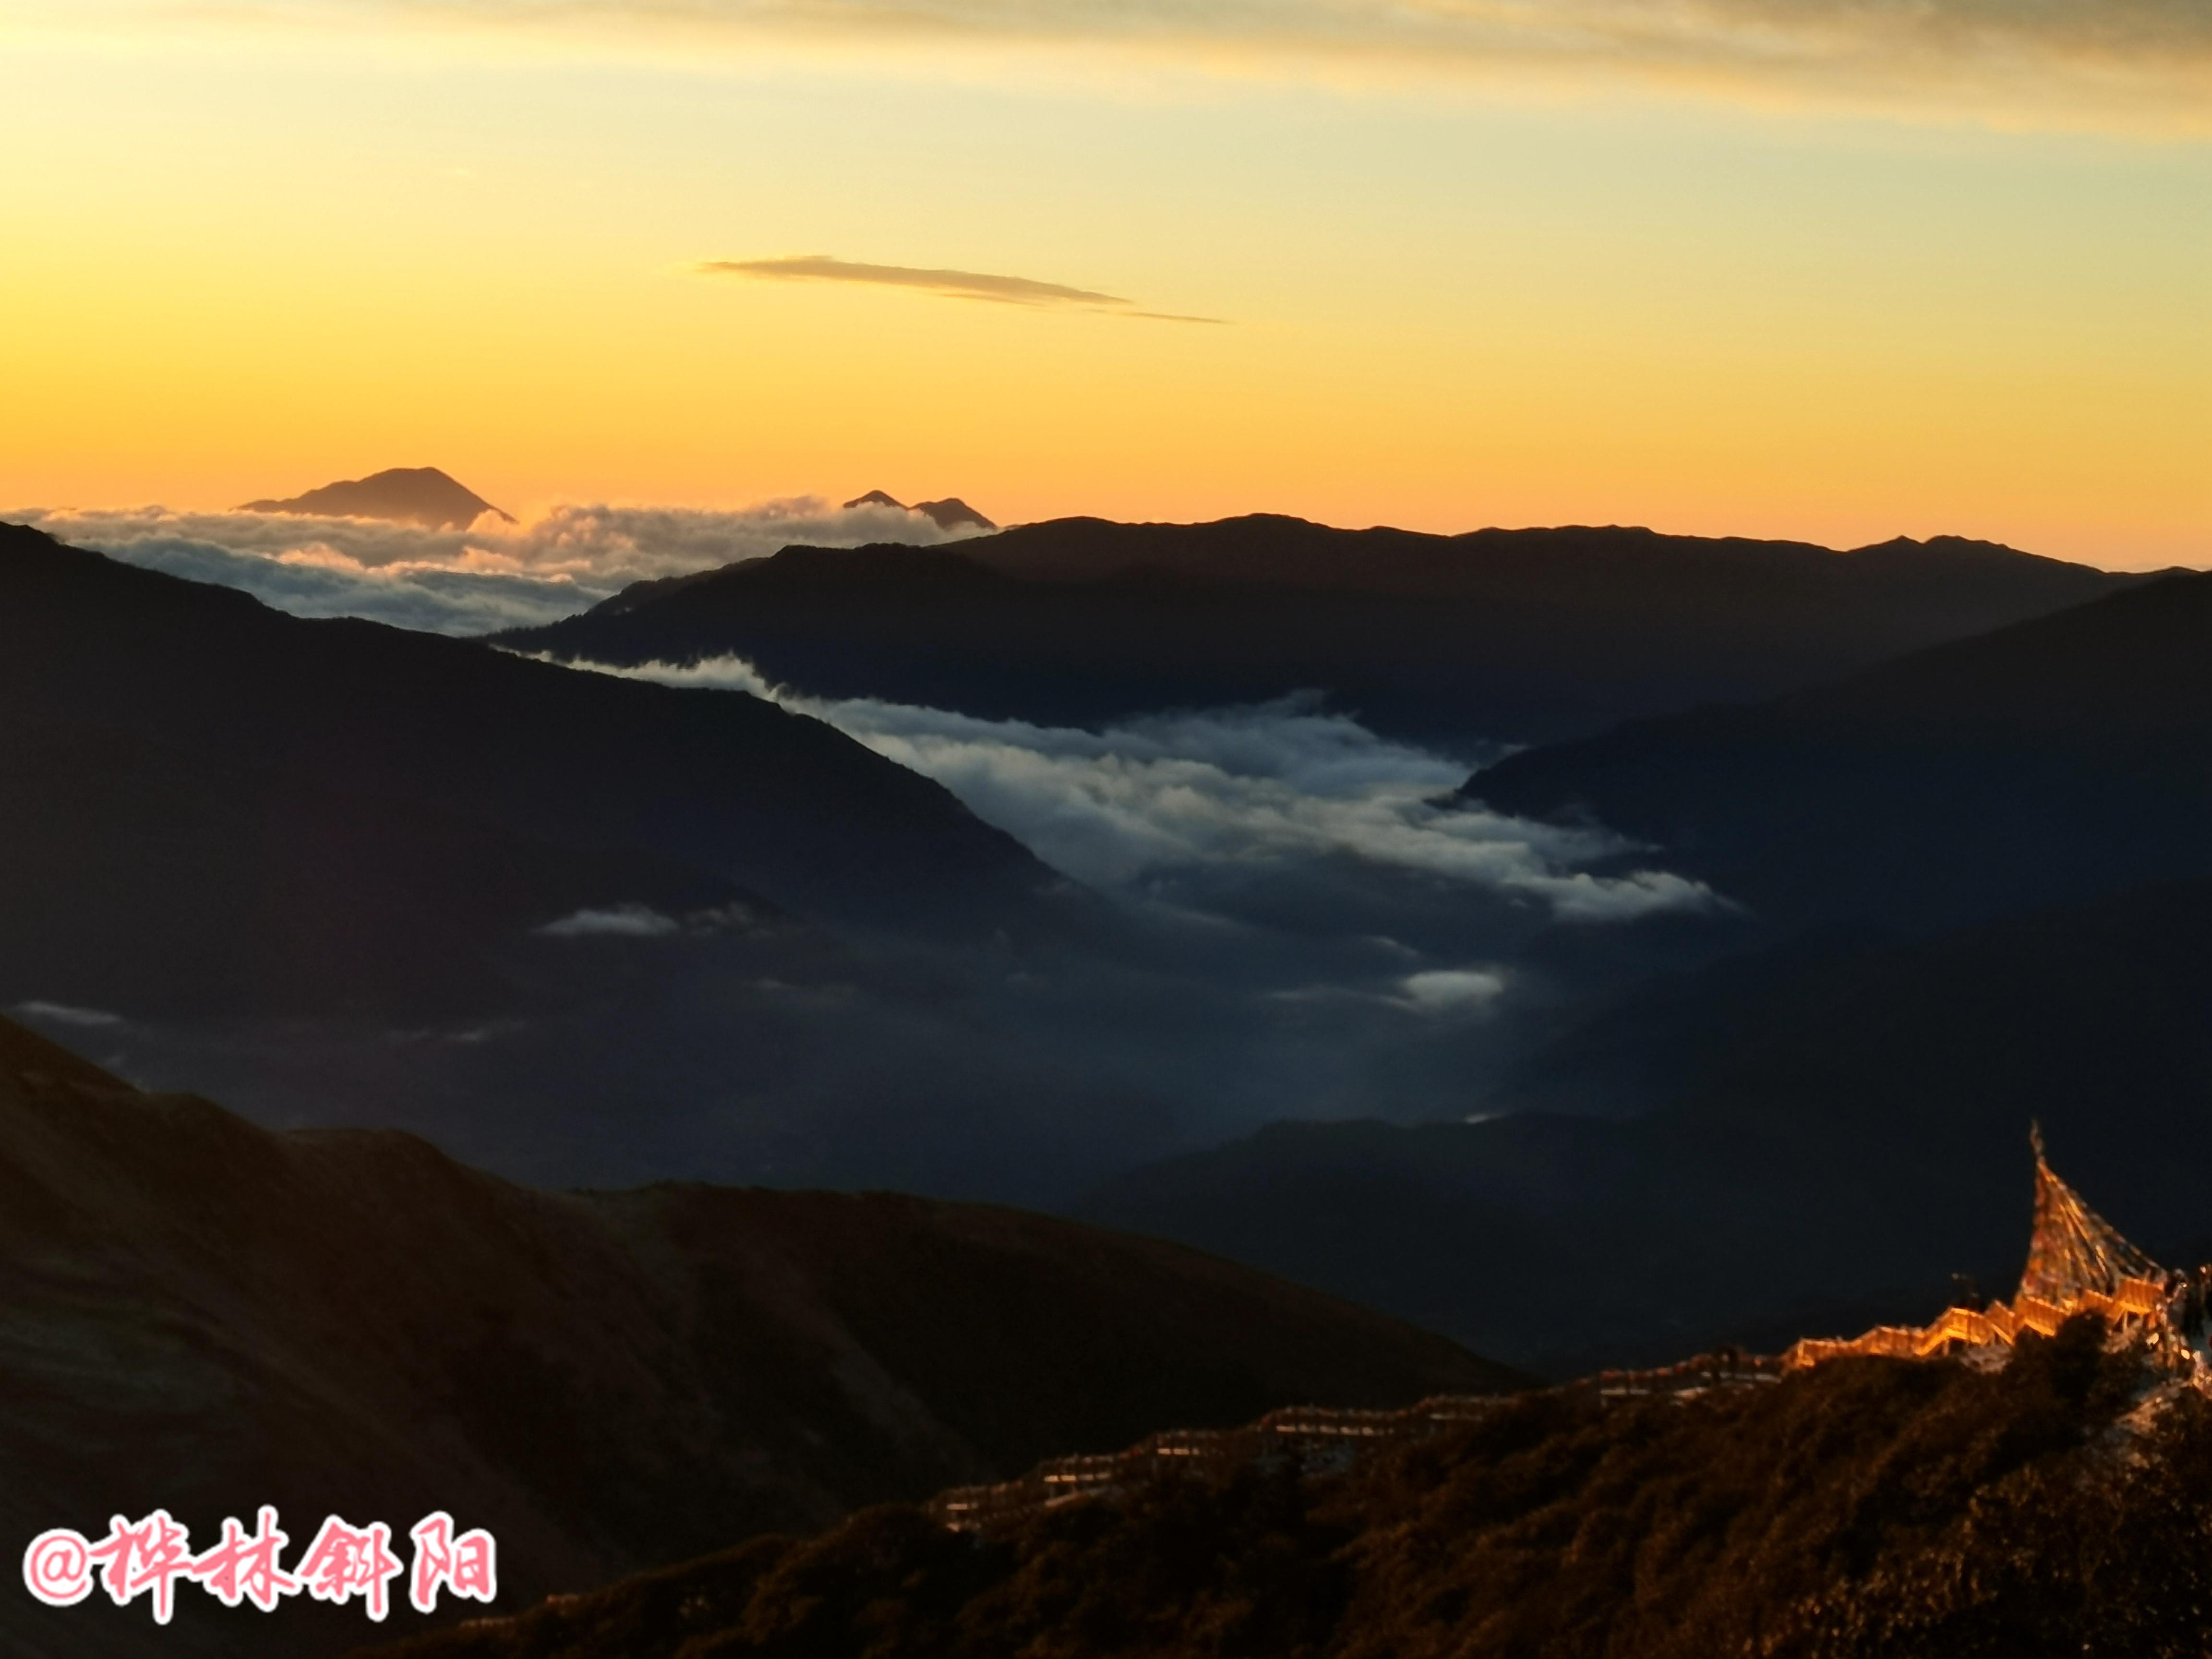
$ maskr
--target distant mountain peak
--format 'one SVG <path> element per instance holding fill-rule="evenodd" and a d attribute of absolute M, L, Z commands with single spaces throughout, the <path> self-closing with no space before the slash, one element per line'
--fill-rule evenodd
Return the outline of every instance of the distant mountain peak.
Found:
<path fill-rule="evenodd" d="M 842 504 L 848 509 L 867 506 L 882 506 L 922 514 L 945 530 L 972 529 L 987 532 L 998 530 L 999 526 L 956 496 L 907 505 L 881 489 L 872 489 Z"/>
<path fill-rule="evenodd" d="M 432 529 L 462 529 L 488 512 L 507 523 L 515 522 L 513 516 L 486 501 L 438 468 L 391 468 L 360 479 L 337 482 L 288 499 L 265 499 L 243 503 L 239 511 L 368 518 L 412 524 Z"/>
<path fill-rule="evenodd" d="M 1851 549 L 1850 552 L 1856 556 L 1890 554 L 1905 556 L 1947 556 L 1953 558 L 1967 557 L 2012 560 L 2039 557 L 2002 543 L 1948 533 L 1940 533 L 1923 538 L 1899 534 L 1881 542 Z"/>

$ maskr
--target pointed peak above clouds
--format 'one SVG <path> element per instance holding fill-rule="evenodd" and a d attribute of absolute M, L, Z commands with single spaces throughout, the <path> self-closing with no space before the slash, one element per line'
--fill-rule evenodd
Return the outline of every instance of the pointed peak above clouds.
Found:
<path fill-rule="evenodd" d="M 880 489 L 872 489 L 842 504 L 848 509 L 867 506 L 879 506 L 921 514 L 946 531 L 966 529 L 987 532 L 998 530 L 999 526 L 957 497 L 947 497 L 940 500 L 907 504 Z"/>
<path fill-rule="evenodd" d="M 240 511 L 374 519 L 417 525 L 428 529 L 464 529 L 488 512 L 506 523 L 516 522 L 512 515 L 491 504 L 436 467 L 388 469 L 360 479 L 337 482 L 291 498 L 259 500 L 241 504 Z"/>

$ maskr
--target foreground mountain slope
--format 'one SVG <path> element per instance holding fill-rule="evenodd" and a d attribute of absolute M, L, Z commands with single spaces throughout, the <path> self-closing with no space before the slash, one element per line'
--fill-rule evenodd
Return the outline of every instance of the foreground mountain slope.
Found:
<path fill-rule="evenodd" d="M 2096 1203 L 2157 1253 L 2212 1254 L 2201 1180 L 2212 1143 L 2212 880 L 2147 889 L 1906 945 L 1865 942 L 1778 951 L 1651 987 L 1571 1031 L 1486 1109 L 1512 1114 L 1473 1123 L 1292 1123 L 1110 1182 L 1079 1208 L 1087 1218 L 1181 1240 L 1375 1304 L 1557 1376 L 1598 1364 L 1647 1363 L 1726 1340 L 1778 1346 L 1789 1336 L 1930 1314 L 1960 1272 L 1993 1286 L 2013 1276 L 2028 1196 L 2026 1130 L 2038 1118 Z M 1598 1109 L 1629 1121 L 1560 1114 Z"/>
<path fill-rule="evenodd" d="M 110 1515 L 165 1508 L 208 1538 L 223 1516 L 275 1503 L 296 1531 L 331 1512 L 405 1526 L 435 1508 L 493 1531 L 513 1595 L 592 1583 L 759 1528 L 822 1526 L 852 1507 L 1016 1471 L 1050 1451 L 1108 1448 L 1184 1421 L 1229 1424 L 1286 1401 L 1398 1404 L 1437 1389 L 1491 1389 L 1512 1377 L 1437 1337 L 1189 1251 L 1016 1212 L 905 1199 L 666 1186 L 617 1194 L 554 1194 L 513 1186 L 458 1165 L 409 1136 L 347 1130 L 272 1135 L 196 1098 L 143 1095 L 19 1028 L 0 1023 L 0 1382 L 10 1405 L 0 1417 L 0 1532 L 19 1542 L 58 1524 L 100 1535 Z M 10 1654 L 313 1652 L 360 1636 L 360 1622 L 311 1607 L 221 1617 L 194 1592 L 164 1634 L 139 1607 L 46 1612 L 11 1597 L 0 1617 Z"/>
<path fill-rule="evenodd" d="M 1744 708 L 1715 708 L 1515 756 L 1470 779 L 1463 794 L 1506 811 L 1536 817 L 1590 817 L 1655 847 L 1669 868 L 1694 872 L 1780 927 L 1841 920 L 1923 928 L 2027 908 L 2145 881 L 2198 873 L 2212 837 L 2212 574 L 2170 575 L 2063 612 L 1914 654 L 1852 678 Z"/>
<path fill-rule="evenodd" d="M 1545 739 L 1716 698 L 1759 696 L 2087 599 L 2137 580 L 1956 538 L 1896 542 L 1843 554 L 1802 544 L 1667 537 L 1630 528 L 1490 531 L 1449 538 L 1382 529 L 1352 532 L 1262 514 L 1202 525 L 1123 525 L 1093 520 L 1052 520 L 943 548 L 791 549 L 773 558 L 632 587 L 580 617 L 501 637 L 518 648 L 623 664 L 739 654 L 774 681 L 818 696 L 870 696 L 1049 723 L 1086 724 L 1168 708 L 1261 701 L 1318 688 L 1389 734 L 1441 742 Z"/>
<path fill-rule="evenodd" d="M 659 910 L 781 909 L 817 919 L 981 935 L 1024 915 L 1057 879 L 1008 837 L 980 823 L 945 790 L 818 724 L 743 696 L 685 693 L 524 661 L 466 643 L 353 621 L 301 621 L 238 593 L 128 567 L 19 527 L 0 526 L 0 749 L 18 783 L 0 806 L 0 1002 L 34 997 L 107 1007 L 308 1011 L 405 1000 L 484 1004 L 499 952 L 577 909 L 641 904 Z"/>
<path fill-rule="evenodd" d="M 1842 1360 L 1755 1391 L 1607 1405 L 1589 1390 L 1540 1395 L 1331 1478 L 1250 1469 L 1225 1480 L 1169 1479 L 1146 1490 L 1046 1511 L 981 1538 L 948 1532 L 915 1509 L 877 1509 L 807 1541 L 771 1537 L 522 1616 L 377 1650 L 383 1659 L 781 1659 L 865 1653 L 879 1659 L 976 1659 L 1015 1654 L 1144 1659 L 1702 1659 L 1725 1653 L 1779 1659 L 1881 1659 L 2198 1655 L 2212 1579 L 2212 1408 L 2185 1395 L 2121 1455 L 2114 1425 L 2142 1382 L 2135 1356 L 2100 1352 L 2101 1328 L 2087 1318 L 2027 1346 L 1994 1375 L 1949 1361 Z"/>

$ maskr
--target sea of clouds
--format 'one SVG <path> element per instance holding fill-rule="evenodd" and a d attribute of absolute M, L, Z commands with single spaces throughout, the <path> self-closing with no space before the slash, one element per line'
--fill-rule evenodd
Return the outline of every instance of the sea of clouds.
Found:
<path fill-rule="evenodd" d="M 593 668 L 675 685 L 748 692 L 830 723 L 879 753 L 941 782 L 975 812 L 1077 880 L 1122 898 L 1212 915 L 1285 905 L 1286 888 L 1328 878 L 1340 894 L 1377 870 L 1502 896 L 1566 921 L 1605 922 L 1711 907 L 1715 897 L 1699 884 L 1656 869 L 1596 875 L 1586 868 L 1626 850 L 1603 832 L 1524 822 L 1443 801 L 1468 774 L 1468 756 L 1450 757 L 1381 737 L 1315 696 L 1298 696 L 1255 707 L 1163 713 L 1096 731 L 1040 726 L 869 699 L 824 700 L 768 684 L 748 660 L 723 656 L 691 664 Z M 433 530 L 373 520 L 247 512 L 190 513 L 161 507 L 30 510 L 14 515 L 69 542 L 177 576 L 240 588 L 295 616 L 356 617 L 464 636 L 546 623 L 586 610 L 633 582 L 705 570 L 797 544 L 937 544 L 949 536 L 923 514 L 882 504 L 846 507 L 800 496 L 733 510 L 564 505 L 525 524 L 484 517 L 465 530 Z M 1485 998 L 1443 995 L 1434 982 L 1408 1006 L 1467 1006 Z"/>
<path fill-rule="evenodd" d="M 750 692 L 830 723 L 887 757 L 942 782 L 982 819 L 1008 831 L 1054 867 L 1098 890 L 1208 911 L 1283 871 L 1348 860 L 1504 894 L 1571 921 L 1620 921 L 1714 903 L 1702 885 L 1659 870 L 1595 876 L 1585 867 L 1625 850 L 1602 832 L 1534 823 L 1442 801 L 1468 774 L 1468 762 L 1384 738 L 1310 696 L 1254 707 L 1159 714 L 1093 732 L 867 699 L 824 700 L 768 684 L 748 660 L 724 656 L 694 664 L 592 668 L 676 685 Z M 802 496 L 732 510 L 568 505 L 525 524 L 484 518 L 465 530 L 433 530 L 373 520 L 244 512 L 187 513 L 163 508 L 34 509 L 12 515 L 69 542 L 178 576 L 240 588 L 295 616 L 359 617 L 450 635 L 478 635 L 572 616 L 638 580 L 684 574 L 772 553 L 787 545 L 944 542 L 948 534 L 921 514 L 877 504 L 846 507 Z"/>
<path fill-rule="evenodd" d="M 1211 915 L 1297 910 L 1324 882 L 1337 896 L 1333 931 L 1362 926 L 1361 911 L 1403 903 L 1402 878 L 1387 902 L 1371 905 L 1375 872 L 1498 896 L 1565 922 L 1620 921 L 1718 903 L 1703 885 L 1661 870 L 1619 870 L 1624 844 L 1598 830 L 1528 823 L 1447 801 L 1469 762 L 1385 738 L 1305 694 L 1254 707 L 1162 713 L 1090 732 L 867 699 L 825 700 L 769 684 L 747 659 L 727 655 L 688 665 L 582 667 L 679 686 L 750 693 L 825 721 L 889 758 L 941 782 L 973 811 L 1079 882 L 1127 900 Z M 953 538 L 922 514 L 883 504 L 841 507 L 817 497 L 791 497 L 733 510 L 565 504 L 521 524 L 486 514 L 468 529 L 437 530 L 368 519 L 250 512 L 190 513 L 164 507 L 29 509 L 9 516 L 134 564 L 248 591 L 273 607 L 307 617 L 350 617 L 461 636 L 548 623 L 586 609 L 635 581 L 696 573 L 799 544 L 934 544 Z M 1425 979 L 1404 1006 L 1434 1012 L 1487 1004 L 1504 982 L 1492 966 L 1452 964 L 1419 971 L 1476 975 L 1472 980 Z"/>
<path fill-rule="evenodd" d="M 816 497 L 796 497 L 730 510 L 598 505 L 560 505 L 531 523 L 507 524 L 487 515 L 465 530 L 434 530 L 374 520 L 281 514 L 177 512 L 166 507 L 22 509 L 0 516 L 40 528 L 66 542 L 180 577 L 236 587 L 295 616 L 360 617 L 416 629 L 464 635 L 546 623 L 580 612 L 635 581 L 688 573 L 770 554 L 788 544 L 858 545 L 872 542 L 937 543 L 949 536 L 925 515 L 883 505 L 840 507 Z"/>

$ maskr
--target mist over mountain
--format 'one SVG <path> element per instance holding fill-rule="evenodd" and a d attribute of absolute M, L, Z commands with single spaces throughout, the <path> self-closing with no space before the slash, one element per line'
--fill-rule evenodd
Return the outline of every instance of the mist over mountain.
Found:
<path fill-rule="evenodd" d="M 0 1020 L 0 1364 L 10 1404 L 0 1419 L 0 1525 L 17 1540 L 62 1525 L 100 1537 L 110 1515 L 166 1508 L 201 1539 L 271 1503 L 301 1545 L 325 1513 L 405 1528 L 435 1508 L 495 1533 L 507 1607 L 720 1545 L 754 1529 L 822 1527 L 854 1507 L 1016 1473 L 1047 1453 L 1113 1447 L 1184 1422 L 1229 1425 L 1288 1401 L 1396 1406 L 1438 1389 L 1488 1389 L 1517 1379 L 1437 1337 L 1193 1252 L 1017 1212 L 902 1198 L 671 1186 L 566 1195 L 517 1188 L 459 1165 L 411 1136 L 350 1130 L 272 1135 L 198 1097 L 144 1095 L 15 1025 Z M 335 1653 L 368 1633 L 357 1608 L 224 1613 L 190 1589 L 165 1630 L 140 1606 L 43 1610 L 15 1594 L 0 1607 L 10 1655 Z"/>
<path fill-rule="evenodd" d="M 1954 1273 L 1998 1287 L 2016 1277 L 2029 1197 L 2027 1127 L 2038 1119 L 2086 1193 L 2157 1255 L 2194 1261 L 2210 1239 L 2197 1173 L 2212 1156 L 2212 970 L 2200 944 L 2212 921 L 2212 883 L 2200 878 L 1909 942 L 1809 940 L 1662 979 L 1614 999 L 1532 1055 L 1479 1103 L 1484 1121 L 1401 1126 L 1373 1121 L 1276 1125 L 1249 1139 L 1117 1178 L 1079 1208 L 1091 1218 L 1196 1244 L 1419 1321 L 1500 1357 L 1562 1376 L 1605 1364 L 1652 1363 L 1728 1341 L 1770 1351 L 1811 1331 L 1854 1331 L 1882 1318 L 1924 1318 L 1950 1296 Z"/>
<path fill-rule="evenodd" d="M 360 479 L 341 481 L 286 499 L 264 499 L 242 504 L 238 511 L 378 519 L 410 524 L 430 529 L 465 529 L 486 513 L 507 524 L 516 522 L 512 515 L 489 503 L 437 468 L 392 468 Z"/>
<path fill-rule="evenodd" d="M 1733 1340 L 1765 1346 L 1820 1323 L 1841 1330 L 1936 1306 L 1955 1272 L 1996 1283 L 2010 1274 L 2025 1188 L 2012 1178 L 2027 1124 L 2039 1117 L 2103 1202 L 2160 1246 L 2203 1237 L 2201 1195 L 2185 1173 L 2212 1154 L 2212 990 L 2196 941 L 2212 920 L 2203 852 L 2212 842 L 2212 577 L 2176 575 L 1760 704 L 1713 708 L 1512 756 L 1474 777 L 1459 798 L 1487 811 L 1608 826 L 1644 843 L 1632 856 L 1704 880 L 1739 909 L 1733 957 L 1703 967 L 1677 960 L 1642 989 L 1599 993 L 1563 1028 L 1471 1088 L 1466 1124 L 1289 1124 L 1108 1183 L 1084 1212 L 1208 1247 L 1391 1308 L 1507 1357 L 1559 1371 Z"/>
<path fill-rule="evenodd" d="M 504 1174 L 567 1183 L 686 1175 L 1042 1200 L 1066 1197 L 1108 1171 L 1293 1115 L 1445 1113 L 1589 976 L 1605 981 L 1693 941 L 1703 894 L 1656 870 L 1593 880 L 1580 869 L 1613 842 L 1435 805 L 1461 768 L 1301 704 L 1226 712 L 1101 734 L 957 723 L 931 709 L 779 708 L 736 690 L 643 684 L 357 622 L 304 620 L 14 531 L 0 559 L 0 741 L 27 787 L 0 801 L 0 1001 L 55 1035 L 90 1034 L 100 1059 L 145 1084 L 214 1091 L 267 1122 L 402 1126 Z"/>
<path fill-rule="evenodd" d="M 1843 554 L 1803 544 L 1670 537 L 1636 529 L 1486 530 L 1455 537 L 1332 527 L 1258 514 L 1202 525 L 1125 525 L 1082 518 L 1031 525 L 940 548 L 788 549 L 772 558 L 630 587 L 578 618 L 500 636 L 514 648 L 627 665 L 737 655 L 769 682 L 814 697 L 886 701 L 1055 726 L 1091 726 L 1162 710 L 1261 702 L 1314 690 L 1381 734 L 1453 748 L 1587 733 L 1620 720 L 1808 684 L 1907 650 L 2053 611 L 2140 580 L 1958 538 L 1892 542 Z"/>
<path fill-rule="evenodd" d="M 398 1124 L 507 1172 L 573 1182 L 696 1174 L 1009 1193 L 1174 1129 L 1173 1095 L 1057 1056 L 1068 1021 L 1098 1041 L 1096 982 L 1035 991 L 1008 982 L 1024 942 L 1091 927 L 1085 898 L 942 789 L 818 723 L 747 697 L 623 683 L 371 623 L 296 620 L 228 590 L 173 580 L 15 530 L 0 532 L 0 747 L 15 785 L 0 797 L 0 1002 L 58 1034 L 82 1034 L 136 1080 L 222 1091 L 267 1122 Z"/>
<path fill-rule="evenodd" d="M 1922 928 L 2023 909 L 2144 881 L 2197 874 L 2212 842 L 2212 574 L 2170 574 L 2065 611 L 1908 656 L 1854 678 L 1743 708 L 1715 708 L 1511 757 L 1467 783 L 1462 798 L 1516 814 L 1569 821 L 1586 816 L 1650 846 L 1673 866 L 1698 873 L 1777 928 L 1845 921 Z"/>
<path fill-rule="evenodd" d="M 1918 1304 L 2012 1247 L 2011 1189 L 1998 1177 L 2029 1114 L 2067 1123 L 2062 1093 L 2132 1078 L 2128 1133 L 2188 1135 L 2204 1004 L 2156 913 L 2122 915 L 2144 1029 L 2071 1006 L 2100 927 L 2072 911 L 2021 920 L 2017 940 L 1946 939 L 1958 961 L 1924 975 L 1878 933 L 1712 966 L 1804 921 L 1635 817 L 1533 794 L 1511 814 L 1450 797 L 1461 763 L 1309 698 L 1055 726 L 872 697 L 805 697 L 730 655 L 592 673 L 355 623 L 311 623 L 16 533 L 0 729 L 40 787 L 9 798 L 6 1004 L 146 1084 L 216 1091 L 269 1124 L 392 1124 L 513 1176 L 602 1183 L 680 1175 L 1068 1203 L 1326 1285 L 1527 1361 L 1675 1353 L 1683 1343 Z M 2189 578 L 2153 583 L 1770 705 L 1822 707 L 1904 675 L 1890 728 L 1940 732 L 1984 671 L 2051 684 L 1973 765 L 1971 720 L 1937 768 L 1951 785 L 1994 776 L 2069 707 L 2085 708 L 2077 749 L 2187 807 L 2193 750 Z M 718 584 L 798 582 L 850 567 L 875 593 L 1030 586 L 955 550 L 790 553 L 624 596 L 591 623 L 614 627 Z M 1869 568 L 1990 569 L 2058 586 L 2118 580 L 1994 549 L 1873 550 Z M 2066 642 L 2118 616 L 2128 681 L 2063 665 Z M 1887 865 L 1918 881 L 1912 832 L 1966 843 L 1942 809 L 1892 825 Z M 1904 1127 L 1828 1100 L 1800 1072 L 1919 1106 Z M 1832 1065 L 1824 1014 L 1846 986 L 1867 1069 Z M 1865 1215 L 1917 1211 L 1938 1167 L 1966 1198 L 1865 1242 Z M 1511 779 L 1667 726 L 1516 756 L 1483 777 Z M 1762 855 L 1779 870 L 1826 844 L 1767 826 Z M 1987 1115 L 1966 1130 L 1935 1080 L 1968 1079 Z M 2167 1200 L 2128 1176 L 2117 1196 L 2172 1231 Z M 2020 994 L 1986 1008 L 1960 996 L 2035 963 Z M 2193 819 L 2163 806 L 2134 822 L 2169 848 Z M 2032 817 L 1985 817 L 1991 868 Z M 2171 866 L 2115 859 L 2081 896 Z M 1453 546 L 1414 538 L 1402 584 Z M 2014 911 L 2045 903 L 2032 875 L 1997 895 Z M 1826 573 L 1863 556 L 1820 552 L 1799 562 Z M 1977 1056 L 2037 1054 L 2016 1073 Z"/>

